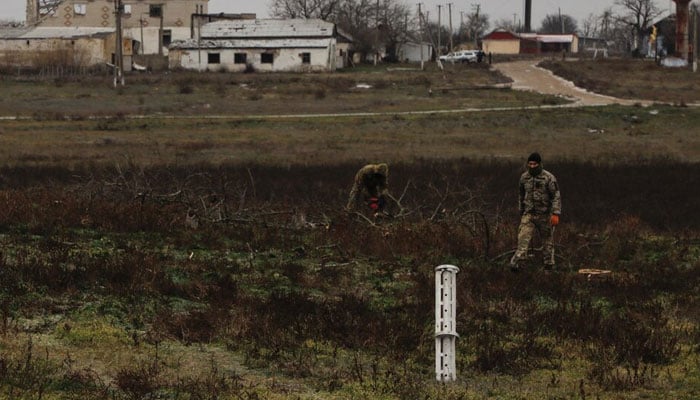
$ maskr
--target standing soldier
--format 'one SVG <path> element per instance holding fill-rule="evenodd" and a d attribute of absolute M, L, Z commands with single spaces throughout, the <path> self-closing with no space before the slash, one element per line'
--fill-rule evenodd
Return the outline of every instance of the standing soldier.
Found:
<path fill-rule="evenodd" d="M 519 262 L 525 258 L 535 230 L 539 231 L 543 246 L 544 270 L 551 270 L 555 265 L 553 236 L 554 228 L 559 222 L 559 217 L 561 213 L 561 200 L 559 188 L 555 176 L 551 173 L 543 169 L 541 156 L 536 152 L 528 156 L 527 171 L 522 174 L 519 181 L 519 210 L 521 218 L 518 233 L 518 244 L 517 249 L 510 262 L 512 271 L 519 271 Z"/>
<path fill-rule="evenodd" d="M 356 208 L 360 200 L 363 200 L 371 209 L 376 217 L 385 209 L 388 192 L 388 168 L 387 164 L 382 163 L 380 164 L 369 164 L 364 166 L 356 173 L 353 186 L 351 190 L 346 208 L 351 211 Z"/>

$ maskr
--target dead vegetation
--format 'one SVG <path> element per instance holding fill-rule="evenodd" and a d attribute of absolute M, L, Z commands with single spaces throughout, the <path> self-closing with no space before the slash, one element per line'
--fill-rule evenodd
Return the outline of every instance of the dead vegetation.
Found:
<path fill-rule="evenodd" d="M 306 75 L 265 77 L 217 75 L 214 82 L 198 76 L 144 78 L 150 86 L 116 92 L 117 105 L 108 109 L 102 93 L 71 81 L 54 83 L 57 92 L 34 100 L 56 107 L 24 115 L 22 85 L 9 84 L 1 102 L 26 119 L 2 122 L 0 137 L 3 158 L 0 223 L 0 398 L 234 399 L 361 398 L 410 399 L 692 397 L 697 390 L 699 334 L 698 291 L 699 235 L 697 111 L 684 107 L 630 107 L 340 118 L 134 118 L 133 113 L 159 99 L 164 111 L 189 109 L 171 104 L 202 95 L 204 85 L 219 97 L 246 92 L 236 106 L 254 104 L 246 111 L 274 110 L 280 103 L 337 105 L 350 83 L 376 81 L 386 99 L 361 93 L 346 105 L 354 110 L 404 106 L 398 98 L 435 84 L 418 76 L 406 87 L 393 76 L 337 75 L 311 90 Z M 538 148 L 562 184 L 564 215 L 556 237 L 559 271 L 542 274 L 536 245 L 524 274 L 513 274 L 503 266 L 513 248 L 517 229 L 516 184 L 524 154 Z M 446 263 L 459 265 L 458 384 L 434 385 L 434 267 Z M 363 161 L 389 161 L 391 188 L 397 203 L 383 219 L 341 211 L 354 173 Z M 456 81 L 448 90 L 433 90 L 430 107 L 488 101 L 508 106 L 548 100 L 501 90 L 478 90 Z M 575 272 L 579 268 L 612 270 L 608 279 L 588 280 Z M 222 109 L 201 107 L 191 113 L 213 116 Z M 75 111 L 76 101 L 92 104 L 85 113 Z M 28 94 L 41 87 L 24 82 Z"/>
<path fill-rule="evenodd" d="M 700 78 L 688 68 L 667 68 L 656 64 L 654 60 L 620 59 L 609 59 L 593 60 L 583 59 L 576 61 L 563 61 L 551 60 L 543 61 L 540 65 L 551 70 L 557 75 L 573 82 L 578 86 L 594 92 L 624 99 L 644 99 L 680 105 L 700 103 Z"/>
<path fill-rule="evenodd" d="M 337 397 L 442 398 L 432 380 L 433 267 L 446 262 L 459 265 L 459 371 L 486 382 L 509 375 L 534 385 L 541 373 L 552 378 L 550 390 L 565 396 L 582 389 L 601 398 L 618 391 L 666 390 L 669 378 L 694 388 L 678 369 L 697 346 L 696 273 L 698 260 L 697 165 L 657 160 L 636 165 L 583 166 L 574 162 L 551 162 L 566 192 L 566 219 L 557 233 L 560 272 L 542 276 L 535 256 L 527 272 L 513 276 L 500 260 L 513 248 L 516 226 L 514 181 L 519 172 L 519 164 L 430 161 L 392 165 L 392 187 L 400 205 L 389 211 L 394 215 L 377 221 L 341 211 L 355 165 L 317 167 L 206 166 L 175 168 L 127 166 L 116 168 L 15 168 L 2 171 L 9 187 L 2 192 L 2 319 L 0 392 L 10 395 L 42 397 L 47 393 L 125 399 L 171 396 L 255 398 L 293 398 L 304 393 L 298 384 Z M 579 278 L 575 270 L 582 266 L 614 270 L 611 280 L 592 282 Z M 478 387 L 455 390 L 462 395 L 486 395 Z M 281 387 L 259 377 L 262 373 L 278 375 Z M 507 386 L 494 385 L 489 390 L 509 394 Z M 184 357 L 195 365 L 183 370 Z"/>

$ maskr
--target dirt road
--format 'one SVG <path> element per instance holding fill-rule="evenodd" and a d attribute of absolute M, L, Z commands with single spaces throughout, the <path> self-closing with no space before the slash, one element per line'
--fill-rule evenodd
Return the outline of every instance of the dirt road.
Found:
<path fill-rule="evenodd" d="M 493 64 L 493 67 L 513 80 L 512 88 L 515 90 L 526 90 L 533 91 L 545 94 L 558 95 L 572 100 L 578 105 L 584 106 L 618 104 L 624 105 L 643 104 L 651 103 L 646 101 L 621 99 L 589 92 L 583 89 L 577 87 L 571 82 L 556 76 L 550 71 L 536 66 L 538 61 L 534 60 L 527 60 Z"/>

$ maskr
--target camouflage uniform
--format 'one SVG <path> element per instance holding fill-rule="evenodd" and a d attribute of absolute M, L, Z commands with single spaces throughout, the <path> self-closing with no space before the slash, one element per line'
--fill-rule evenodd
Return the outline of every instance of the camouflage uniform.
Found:
<path fill-rule="evenodd" d="M 377 199 L 379 210 L 377 211 L 382 211 L 385 203 L 385 198 L 388 193 L 388 165 L 383 164 L 370 164 L 366 165 L 359 170 L 355 176 L 353 186 L 350 193 L 347 205 L 347 209 L 354 209 L 358 204 L 361 198 L 366 205 L 372 198 Z"/>
<path fill-rule="evenodd" d="M 529 170 L 522 174 L 519 181 L 519 210 L 521 217 L 518 233 L 518 246 L 510 264 L 515 264 L 526 257 L 531 240 L 536 230 L 540 233 L 543 244 L 543 255 L 545 267 L 550 268 L 554 266 L 554 254 L 553 229 L 549 220 L 553 214 L 560 215 L 561 211 L 561 200 L 559 188 L 555 176 L 544 169 L 540 165 L 534 175 Z"/>

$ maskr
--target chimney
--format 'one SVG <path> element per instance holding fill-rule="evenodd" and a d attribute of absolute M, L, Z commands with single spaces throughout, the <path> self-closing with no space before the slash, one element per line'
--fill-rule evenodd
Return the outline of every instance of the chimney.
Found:
<path fill-rule="evenodd" d="M 531 26 L 531 18 L 532 0 L 525 0 L 525 11 L 524 16 L 525 14 L 524 21 L 525 19 L 524 26 L 524 32 L 528 33 L 532 31 Z"/>

